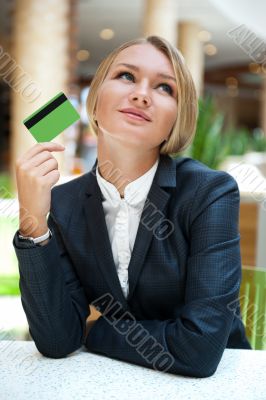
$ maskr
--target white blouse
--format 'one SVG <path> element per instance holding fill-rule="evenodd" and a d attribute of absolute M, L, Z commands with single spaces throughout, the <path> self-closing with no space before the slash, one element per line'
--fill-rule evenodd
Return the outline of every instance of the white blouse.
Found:
<path fill-rule="evenodd" d="M 114 260 L 120 282 L 125 298 L 128 296 L 128 267 L 136 236 L 142 211 L 155 174 L 159 162 L 158 158 L 154 165 L 146 173 L 135 180 L 127 184 L 124 191 L 124 198 L 121 198 L 119 192 L 116 187 L 101 176 L 97 164 L 96 173 L 96 178 L 104 199 L 102 203 L 110 242 Z"/>

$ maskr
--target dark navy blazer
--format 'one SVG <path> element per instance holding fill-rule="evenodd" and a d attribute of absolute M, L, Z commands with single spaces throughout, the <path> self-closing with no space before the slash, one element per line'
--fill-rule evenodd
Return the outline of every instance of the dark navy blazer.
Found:
<path fill-rule="evenodd" d="M 128 269 L 129 281 L 129 297 L 125 299 L 120 284 L 114 262 L 102 205 L 102 196 L 97 181 L 95 171 L 97 160 L 90 171 L 68 182 L 52 188 L 51 209 L 48 218 L 48 224 L 53 234 L 49 242 L 43 246 L 18 241 L 18 231 L 14 234 L 13 243 L 19 264 L 21 300 L 29 325 L 29 330 L 38 350 L 45 356 L 55 358 L 64 357 L 82 346 L 86 350 L 147 367 L 176 374 L 199 377 L 211 376 L 216 370 L 225 348 L 251 348 L 247 341 L 239 307 L 239 292 L 241 280 L 241 266 L 239 220 L 239 190 L 235 179 L 228 173 L 211 169 L 202 163 L 187 157 L 172 158 L 166 155 L 160 155 L 160 161 L 145 203 Z M 89 314 L 89 304 L 93 304 L 103 313 L 86 336 L 86 320 Z"/>

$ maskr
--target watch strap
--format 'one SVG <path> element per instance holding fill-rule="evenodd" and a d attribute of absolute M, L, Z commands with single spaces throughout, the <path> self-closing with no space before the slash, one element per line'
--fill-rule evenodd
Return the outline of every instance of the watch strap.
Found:
<path fill-rule="evenodd" d="M 24 240 L 28 240 L 34 243 L 35 244 L 39 243 L 51 237 L 52 235 L 51 231 L 48 227 L 48 231 L 43 235 L 35 238 L 31 237 L 26 237 L 20 234 L 18 234 L 19 239 Z"/>

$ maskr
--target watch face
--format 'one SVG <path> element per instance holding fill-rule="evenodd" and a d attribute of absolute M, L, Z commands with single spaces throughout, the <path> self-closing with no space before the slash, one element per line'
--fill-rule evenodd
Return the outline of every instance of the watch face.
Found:
<path fill-rule="evenodd" d="M 20 240 L 27 241 L 31 243 L 34 243 L 32 238 L 28 237 L 24 237 L 20 235 L 18 235 L 19 239 Z"/>
<path fill-rule="evenodd" d="M 24 237 L 20 238 L 20 240 L 22 240 L 26 242 L 33 243 L 35 242 L 31 239 L 29 238 L 22 238 Z"/>

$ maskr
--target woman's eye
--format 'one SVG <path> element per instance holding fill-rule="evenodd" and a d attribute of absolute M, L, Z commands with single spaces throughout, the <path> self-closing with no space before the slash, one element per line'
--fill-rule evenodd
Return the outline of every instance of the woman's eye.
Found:
<path fill-rule="evenodd" d="M 134 75 L 132 73 L 125 71 L 121 71 L 123 72 L 118 73 L 116 77 L 117 78 L 133 82 L 135 81 Z M 168 84 L 164 83 L 161 84 L 157 86 L 163 88 L 163 91 L 167 92 L 169 95 L 173 95 L 173 91 L 172 87 Z"/>
<path fill-rule="evenodd" d="M 166 91 L 169 95 L 173 95 L 173 90 L 171 86 L 167 84 L 160 84 L 159 87 L 162 87 L 164 91 Z"/>
<path fill-rule="evenodd" d="M 122 72 L 118 74 L 117 77 L 117 78 L 121 78 L 127 80 L 134 81 L 134 77 L 131 73 L 127 72 Z"/>

